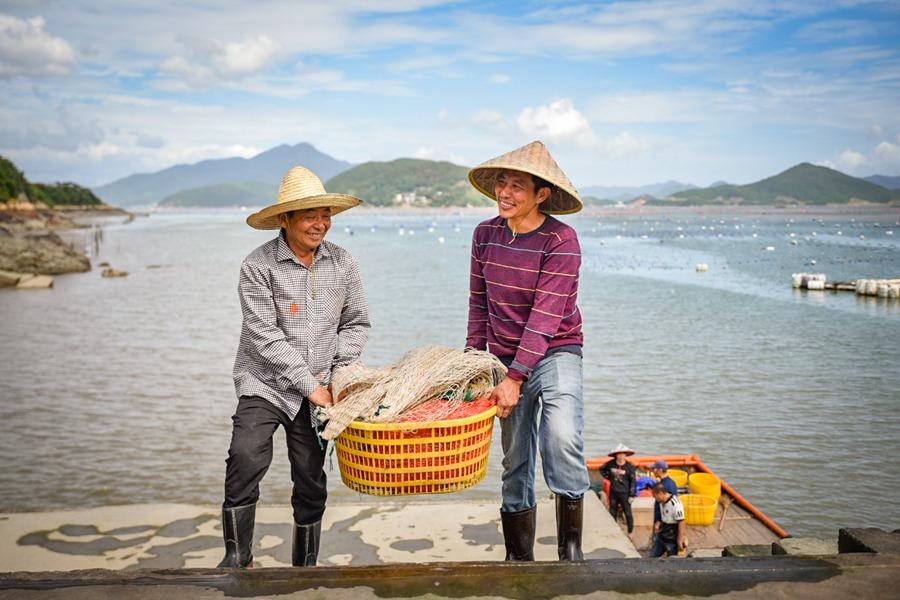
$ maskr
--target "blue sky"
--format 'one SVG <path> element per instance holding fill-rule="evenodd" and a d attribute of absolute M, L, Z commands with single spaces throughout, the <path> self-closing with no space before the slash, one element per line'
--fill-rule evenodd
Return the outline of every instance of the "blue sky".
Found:
<path fill-rule="evenodd" d="M 307 142 L 338 158 L 354 162 L 412 156 L 471 165 L 541 138 L 576 185 L 638 185 L 672 179 L 702 185 L 721 179 L 737 183 L 752 182 L 804 161 L 831 166 L 853 175 L 900 174 L 900 1 L 820 0 L 649 0 L 638 2 L 445 2 L 437 0 L 331 0 L 327 2 L 192 0 L 177 3 L 110 0 L 50 1 L 0 0 L 0 151 L 36 181 L 70 180 L 94 186 L 137 172 L 155 171 L 176 164 L 236 155 L 248 157 L 279 144 Z"/>

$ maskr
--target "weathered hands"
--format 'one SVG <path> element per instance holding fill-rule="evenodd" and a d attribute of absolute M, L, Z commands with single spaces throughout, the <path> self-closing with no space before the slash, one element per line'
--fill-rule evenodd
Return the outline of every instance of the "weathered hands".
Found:
<path fill-rule="evenodd" d="M 500 384 L 494 387 L 491 393 L 491 399 L 497 404 L 497 416 L 501 418 L 506 418 L 518 403 L 520 395 L 520 391 L 522 383 L 506 376 Z"/>
<path fill-rule="evenodd" d="M 326 408 L 331 406 L 333 404 L 333 400 L 330 391 L 320 385 L 313 393 L 308 396 L 309 400 L 314 404 L 320 407 Z"/>

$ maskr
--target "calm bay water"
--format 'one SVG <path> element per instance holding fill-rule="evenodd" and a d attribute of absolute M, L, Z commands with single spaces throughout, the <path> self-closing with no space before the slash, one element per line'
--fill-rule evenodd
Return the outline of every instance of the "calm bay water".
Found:
<path fill-rule="evenodd" d="M 833 535 L 839 526 L 900 527 L 900 473 L 893 463 L 900 450 L 900 302 L 791 290 L 791 272 L 820 271 L 837 280 L 900 276 L 900 215 L 873 216 L 703 215 L 574 217 L 567 220 L 579 230 L 584 255 L 579 302 L 585 319 L 586 444 L 588 456 L 602 456 L 619 441 L 642 453 L 694 453 L 792 534 Z M 101 279 L 99 272 L 58 277 L 53 291 L 0 290 L 0 512 L 150 502 L 219 503 L 234 399 L 230 373 L 241 324 L 236 288 L 240 260 L 271 234 L 250 230 L 239 212 L 153 214 L 126 225 L 106 224 L 99 260 L 131 272 L 126 279 Z M 394 362 L 408 349 L 427 344 L 463 345 L 465 334 L 469 245 L 472 226 L 486 215 L 404 215 L 354 211 L 335 218 L 330 239 L 351 249 L 360 262 L 374 326 L 363 360 L 376 366 Z M 274 464 L 263 483 L 263 502 L 288 504 L 290 481 L 282 435 L 278 432 Z M 499 499 L 500 449 L 496 434 L 487 479 L 458 498 Z M 329 483 L 333 501 L 361 498 L 341 484 L 335 457 Z M 707 274 L 694 272 L 698 262 L 710 264 Z M 74 240 L 88 240 L 86 232 L 73 232 Z"/>

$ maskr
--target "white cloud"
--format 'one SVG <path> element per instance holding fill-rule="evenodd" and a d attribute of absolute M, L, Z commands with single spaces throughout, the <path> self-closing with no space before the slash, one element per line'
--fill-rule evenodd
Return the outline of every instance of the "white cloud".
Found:
<path fill-rule="evenodd" d="M 654 145 L 650 139 L 639 135 L 629 131 L 623 131 L 604 141 L 604 147 L 608 155 L 614 158 L 619 158 L 631 155 L 639 154 L 651 149 Z"/>
<path fill-rule="evenodd" d="M 853 150 L 847 149 L 840 153 L 838 157 L 838 164 L 846 167 L 852 170 L 867 162 L 866 157 L 862 154 Z"/>
<path fill-rule="evenodd" d="M 878 144 L 875 149 L 875 155 L 890 166 L 896 167 L 900 165 L 900 145 L 885 141 Z M 900 140 L 900 135 L 898 135 L 898 140 Z"/>
<path fill-rule="evenodd" d="M 491 75 L 490 79 L 491 83 L 497 84 L 501 85 L 510 83 L 511 79 L 510 75 L 502 74 L 498 74 Z"/>
<path fill-rule="evenodd" d="M 496 130 L 505 130 L 509 127 L 509 123 L 503 115 L 497 111 L 489 110 L 481 110 L 474 114 L 471 119 L 472 124 L 478 127 L 484 127 Z"/>
<path fill-rule="evenodd" d="M 272 39 L 264 35 L 246 38 L 242 41 L 223 43 L 213 40 L 199 40 L 182 37 L 178 38 L 186 48 L 188 56 L 179 55 L 170 57 L 162 62 L 159 69 L 165 73 L 179 77 L 192 86 L 204 86 L 213 84 L 223 80 L 237 80 L 256 74 L 270 65 L 278 54 L 278 46 Z"/>
<path fill-rule="evenodd" d="M 415 158 L 439 161 L 448 161 L 460 165 L 464 165 L 468 164 L 465 157 L 444 148 L 439 149 L 434 147 L 424 146 L 419 146 L 414 153 Z"/>
<path fill-rule="evenodd" d="M 555 142 L 573 142 L 579 145 L 588 146 L 595 142 L 595 136 L 586 117 L 574 107 L 573 102 L 569 99 L 557 99 L 546 105 L 524 108 L 518 116 L 517 123 L 521 131 L 530 137 L 545 138 Z"/>
<path fill-rule="evenodd" d="M 63 39 L 52 35 L 45 30 L 45 20 L 40 16 L 25 20 L 0 13 L 0 76 L 21 75 L 58 75 L 70 73 L 73 69 L 76 61 L 75 53 L 72 47 Z"/>

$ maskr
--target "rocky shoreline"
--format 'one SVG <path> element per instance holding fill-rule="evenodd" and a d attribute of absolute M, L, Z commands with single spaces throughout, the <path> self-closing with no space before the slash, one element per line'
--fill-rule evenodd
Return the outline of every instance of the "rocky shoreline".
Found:
<path fill-rule="evenodd" d="M 90 259 L 83 252 L 64 240 L 56 231 L 87 227 L 75 219 L 99 216 L 120 216 L 131 217 L 130 213 L 116 207 L 104 206 L 68 206 L 64 208 L 50 208 L 45 205 L 21 202 L 0 203 L 0 287 L 11 286 L 26 289 L 47 288 L 53 285 L 52 275 L 91 271 Z"/>

